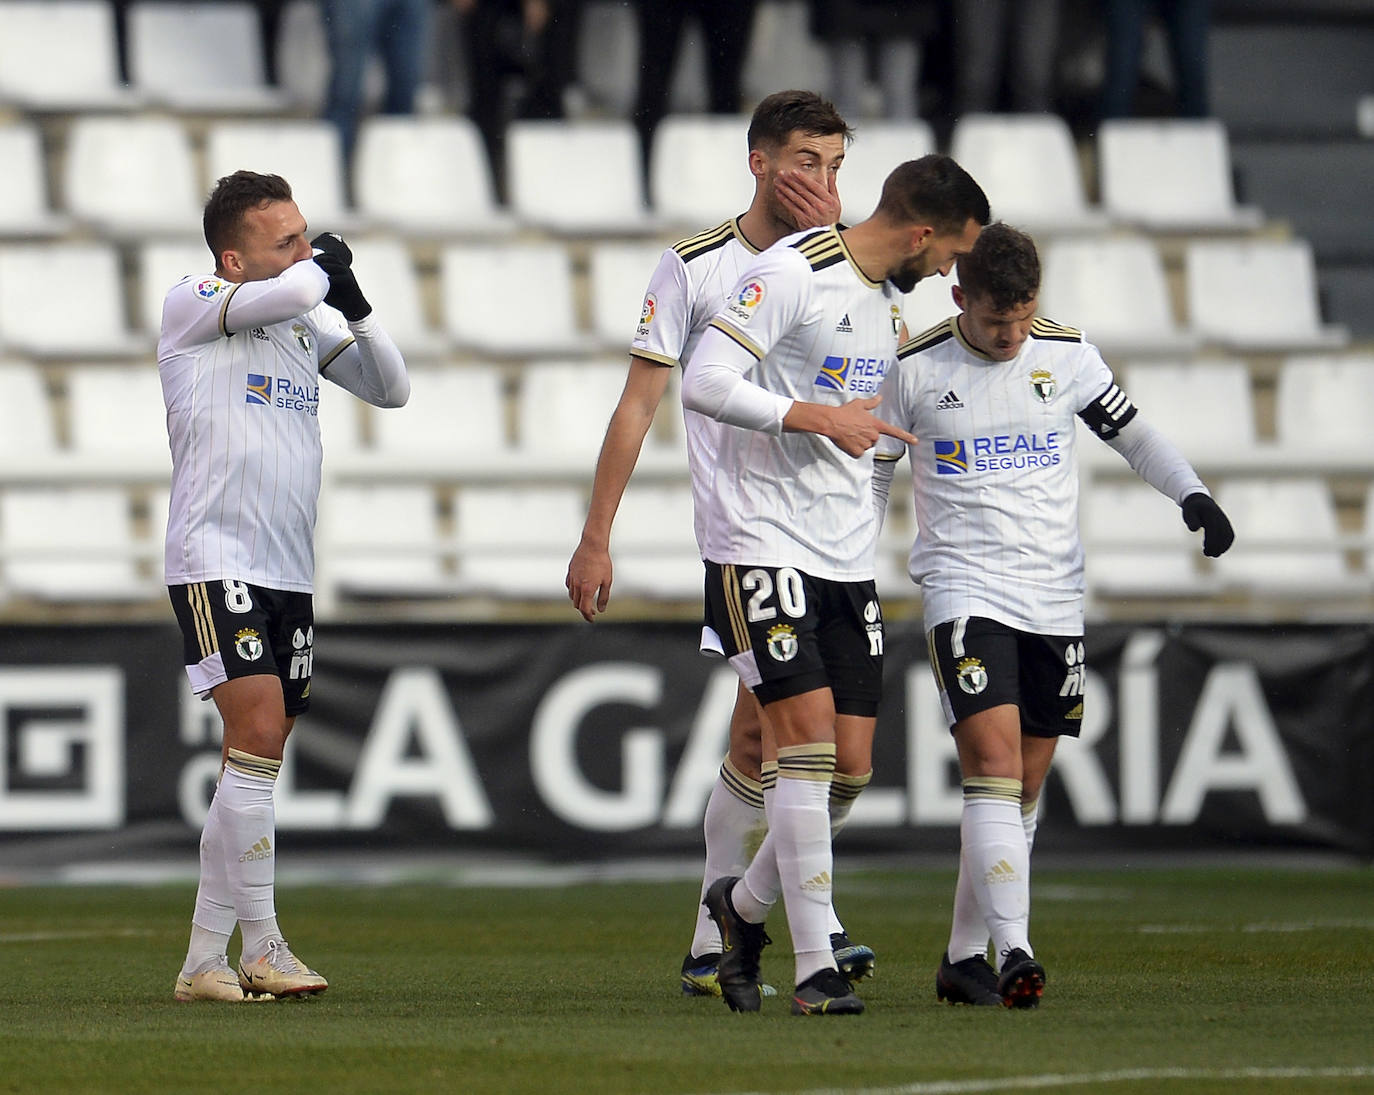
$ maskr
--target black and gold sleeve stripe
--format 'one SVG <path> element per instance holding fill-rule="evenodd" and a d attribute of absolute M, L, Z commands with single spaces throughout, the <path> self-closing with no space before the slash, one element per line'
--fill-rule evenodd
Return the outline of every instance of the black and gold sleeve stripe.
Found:
<path fill-rule="evenodd" d="M 914 354 L 931 348 L 954 337 L 955 317 L 949 317 L 913 337 L 897 349 L 897 356 L 899 360 Z"/>
<path fill-rule="evenodd" d="M 719 319 L 713 319 L 708 325 L 725 335 L 757 359 L 761 360 L 764 356 L 764 352 L 745 336 L 737 330 L 730 324 Z"/>
<path fill-rule="evenodd" d="M 242 283 L 238 283 L 233 285 L 226 294 L 219 311 L 218 323 L 219 331 L 222 337 L 230 337 L 233 333 L 227 329 L 227 313 L 230 302 Z"/>
<path fill-rule="evenodd" d="M 350 346 L 354 344 L 355 340 L 354 336 L 350 335 L 342 341 L 324 358 L 319 362 L 319 372 L 323 373 L 328 366 L 343 352 Z"/>
<path fill-rule="evenodd" d="M 686 238 L 672 245 L 671 249 L 677 253 L 684 262 L 688 262 L 723 246 L 735 237 L 735 224 L 732 219 L 716 227 Z"/>
<path fill-rule="evenodd" d="M 1068 342 L 1083 342 L 1082 330 L 1058 323 L 1043 317 L 1037 317 L 1032 321 L 1031 334 L 1035 339 Z"/>

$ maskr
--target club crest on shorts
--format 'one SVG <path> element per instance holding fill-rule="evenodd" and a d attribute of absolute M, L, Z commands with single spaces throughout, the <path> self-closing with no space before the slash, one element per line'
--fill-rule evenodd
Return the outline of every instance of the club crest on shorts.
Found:
<path fill-rule="evenodd" d="M 264 646 L 262 640 L 256 629 L 246 628 L 237 632 L 235 636 L 235 650 L 244 661 L 256 661 L 264 654 Z"/>
<path fill-rule="evenodd" d="M 959 661 L 957 665 L 957 679 L 961 690 L 970 695 L 976 695 L 984 691 L 988 685 L 988 678 L 986 670 L 981 660 L 975 657 L 968 657 Z"/>
<path fill-rule="evenodd" d="M 780 662 L 786 662 L 792 660 L 797 654 L 799 650 L 799 645 L 795 630 L 790 624 L 777 624 L 768 631 L 767 650 L 773 659 Z"/>
<path fill-rule="evenodd" d="M 1053 400 L 1057 392 L 1057 384 L 1052 374 L 1046 369 L 1034 369 L 1030 375 L 1030 384 L 1035 395 L 1043 403 L 1048 404 Z"/>

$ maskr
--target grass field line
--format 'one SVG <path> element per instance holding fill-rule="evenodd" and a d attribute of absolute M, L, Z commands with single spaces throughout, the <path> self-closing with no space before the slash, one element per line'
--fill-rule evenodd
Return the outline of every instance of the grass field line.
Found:
<path fill-rule="evenodd" d="M 1142 1068 L 1083 1073 L 1060 1073 L 961 1080 L 931 1081 L 877 1088 L 813 1089 L 798 1095 L 973 1095 L 977 1093 L 1040 1089 L 1057 1087 L 1185 1080 L 1321 1080 L 1374 1078 L 1374 1065 L 1346 1067 L 1327 1067 L 1169 1068 Z M 735 1095 L 757 1095 L 757 1093 L 735 1093 Z"/>
<path fill-rule="evenodd" d="M 156 936 L 163 933 L 149 929 L 113 928 L 72 931 L 42 931 L 7 933 L 0 933 L 0 944 L 10 944 L 90 939 L 126 938 Z"/>
<path fill-rule="evenodd" d="M 1275 933 L 1297 933 L 1313 931 L 1346 930 L 1374 930 L 1374 918 L 1336 919 L 1329 918 L 1282 922 L 1254 922 L 1241 925 L 1239 931 L 1252 934 Z M 1144 924 L 1137 927 L 1136 931 L 1142 934 L 1201 934 L 1234 930 L 1223 926 L 1212 924 Z"/>

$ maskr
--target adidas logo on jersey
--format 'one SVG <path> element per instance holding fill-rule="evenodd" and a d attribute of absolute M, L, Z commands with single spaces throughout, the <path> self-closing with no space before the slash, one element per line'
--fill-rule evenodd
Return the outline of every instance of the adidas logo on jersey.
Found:
<path fill-rule="evenodd" d="M 962 409 L 965 405 L 951 388 L 936 403 L 936 410 L 957 409 Z"/>
<path fill-rule="evenodd" d="M 843 316 L 835 329 L 837 332 L 852 333 L 853 329 L 850 318 L 846 312 Z"/>

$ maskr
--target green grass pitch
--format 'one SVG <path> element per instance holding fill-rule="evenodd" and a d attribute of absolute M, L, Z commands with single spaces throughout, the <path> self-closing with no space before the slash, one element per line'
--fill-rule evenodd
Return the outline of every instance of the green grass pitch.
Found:
<path fill-rule="evenodd" d="M 1033 939 L 1049 974 L 1044 1003 L 1036 1011 L 954 1008 L 935 1002 L 932 976 L 947 935 L 953 871 L 847 870 L 841 860 L 837 899 L 851 933 L 878 951 L 877 977 L 863 985 L 868 1012 L 860 1017 L 792 1017 L 787 1010 L 792 958 L 781 910 L 774 916 L 763 972 L 782 992 L 757 1015 L 733 1015 L 715 998 L 682 998 L 676 971 L 689 936 L 696 886 L 689 881 L 497 889 L 434 884 L 281 888 L 279 914 L 293 946 L 332 981 L 330 991 L 315 1000 L 227 1005 L 177 1005 L 171 991 L 185 944 L 193 886 L 18 888 L 0 889 L 0 1092 L 171 1092 L 220 1091 L 629 1093 L 865 1091 L 925 1095 L 1002 1091 L 1260 1093 L 1374 1091 L 1374 1042 L 1368 1005 L 1374 977 L 1374 870 L 1237 868 L 1036 871 Z"/>

